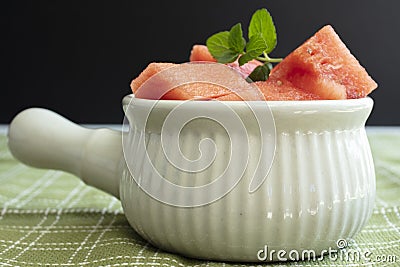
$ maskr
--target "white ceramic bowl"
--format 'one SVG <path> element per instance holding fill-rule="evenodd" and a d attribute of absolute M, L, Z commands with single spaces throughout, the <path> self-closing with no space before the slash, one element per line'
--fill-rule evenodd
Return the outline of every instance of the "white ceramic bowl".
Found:
<path fill-rule="evenodd" d="M 124 98 L 123 104 L 131 129 L 121 140 L 121 134 L 110 130 L 94 130 L 83 129 L 48 111 L 40 109 L 30 109 L 19 114 L 10 125 L 9 136 L 9 146 L 14 156 L 26 163 L 43 168 L 56 168 L 71 172 L 81 177 L 85 182 L 108 192 L 120 198 L 127 218 L 132 227 L 149 242 L 165 250 L 196 258 L 229 261 L 258 261 L 257 253 L 268 245 L 269 251 L 313 250 L 317 255 L 330 248 L 336 248 L 337 240 L 351 238 L 360 231 L 371 215 L 374 203 L 375 189 L 375 177 L 373 161 L 364 126 L 373 106 L 372 99 L 308 101 L 286 101 L 268 102 L 276 127 L 266 127 L 261 138 L 257 120 L 250 112 L 265 108 L 265 102 L 224 102 L 230 108 L 223 110 L 216 102 L 190 101 L 179 113 L 192 115 L 205 109 L 219 117 L 235 116 L 243 122 L 246 136 L 234 126 L 228 137 L 226 130 L 206 118 L 198 118 L 179 131 L 179 143 L 181 151 L 189 160 L 184 158 L 173 148 L 166 148 L 171 158 L 166 158 L 162 147 L 177 144 L 176 137 L 173 132 L 175 120 L 171 120 L 172 126 L 165 128 L 163 124 L 171 110 L 182 104 L 182 101 L 159 101 L 136 99 L 131 95 Z M 207 185 L 227 168 L 226 177 L 241 178 L 231 191 L 208 204 L 207 195 L 220 195 L 220 187 L 210 187 L 208 193 L 190 195 L 184 190 L 174 192 L 173 198 L 168 197 L 172 192 L 161 185 L 157 173 L 170 182 L 188 187 Z M 260 152 L 266 149 L 267 159 L 270 151 L 275 151 L 270 171 L 264 182 L 250 193 L 249 186 L 258 167 L 268 169 L 268 162 L 259 163 Z M 209 166 L 200 172 L 181 171 L 176 167 L 195 162 L 198 168 L 202 163 L 194 161 L 204 152 L 212 148 L 217 152 Z M 244 149 L 230 142 L 238 138 L 249 144 L 248 149 Z M 214 144 L 198 144 L 206 137 L 213 139 Z M 172 201 L 189 204 L 181 208 Z M 230 154 L 239 152 L 244 155 L 235 158 Z M 279 260 L 276 254 L 266 260 Z M 148 107 L 152 107 L 151 115 L 147 118 Z M 249 159 L 243 170 L 243 158 Z M 161 130 L 166 131 L 162 140 Z"/>

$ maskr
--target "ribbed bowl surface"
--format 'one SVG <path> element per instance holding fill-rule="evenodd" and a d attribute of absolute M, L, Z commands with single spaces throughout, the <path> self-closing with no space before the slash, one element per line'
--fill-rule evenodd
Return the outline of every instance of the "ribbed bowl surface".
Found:
<path fill-rule="evenodd" d="M 367 99 L 354 103 L 346 102 L 351 106 L 337 108 L 333 105 L 318 109 L 318 103 L 297 108 L 285 108 L 279 104 L 271 107 L 276 123 L 275 135 L 276 145 L 275 156 L 269 173 L 263 184 L 254 193 L 249 193 L 249 184 L 256 168 L 262 143 L 270 140 L 262 140 L 258 134 L 247 127 L 250 147 L 248 165 L 240 181 L 234 189 L 222 198 L 209 204 L 197 207 L 178 207 L 162 203 L 150 196 L 139 187 L 128 168 L 124 168 L 120 189 L 121 198 L 127 218 L 134 229 L 142 236 L 157 247 L 173 252 L 196 258 L 230 261 L 258 261 L 257 252 L 267 246 L 269 251 L 314 250 L 317 255 L 323 250 L 336 249 L 336 240 L 352 238 L 364 226 L 371 215 L 374 203 L 375 191 L 375 178 L 374 167 L 364 125 L 372 106 L 372 100 Z M 166 194 L 142 160 L 147 154 L 138 144 L 145 140 L 147 153 L 154 167 L 169 181 L 185 186 L 197 186 L 208 183 L 225 170 L 228 163 L 236 167 L 228 170 L 233 178 L 240 170 L 240 164 L 227 160 L 227 155 L 233 151 L 222 127 L 204 127 L 202 120 L 181 131 L 180 144 L 182 153 L 196 158 L 199 141 L 207 137 L 215 142 L 218 154 L 213 163 L 207 170 L 197 173 L 181 172 L 166 159 L 162 149 L 160 133 L 154 130 L 137 131 L 132 117 L 132 130 L 127 137 L 130 150 L 135 160 L 130 165 L 146 183 L 161 195 Z M 275 254 L 272 260 L 277 260 Z"/>

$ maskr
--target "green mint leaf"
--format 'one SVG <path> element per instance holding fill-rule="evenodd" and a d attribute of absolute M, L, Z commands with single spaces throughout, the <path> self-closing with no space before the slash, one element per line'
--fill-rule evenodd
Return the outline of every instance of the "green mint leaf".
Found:
<path fill-rule="evenodd" d="M 230 63 L 236 60 L 239 55 L 239 53 L 231 49 L 229 43 L 229 38 L 230 34 L 228 31 L 224 31 L 215 34 L 208 38 L 206 42 L 207 47 L 212 56 L 219 62 L 222 63 Z"/>
<path fill-rule="evenodd" d="M 253 35 L 250 39 L 246 46 L 246 53 L 239 58 L 239 64 L 240 66 L 254 59 L 255 59 L 263 53 L 267 48 L 267 44 L 261 34 L 257 35 Z"/>
<path fill-rule="evenodd" d="M 233 26 L 230 30 L 229 35 L 228 42 L 230 49 L 238 53 L 243 53 L 246 45 L 246 41 L 243 37 L 242 26 L 241 28 L 241 23 L 237 23 L 237 24 Z"/>
<path fill-rule="evenodd" d="M 247 81 L 251 82 L 260 81 L 265 81 L 268 79 L 270 72 L 272 68 L 272 64 L 268 63 L 265 64 L 257 67 L 256 67 L 251 74 L 247 77 Z"/>
<path fill-rule="evenodd" d="M 263 37 L 262 35 L 255 35 L 253 36 L 252 36 L 246 46 L 246 53 L 249 54 L 250 54 L 255 58 L 260 55 L 267 49 L 268 45 L 266 41 Z"/>
<path fill-rule="evenodd" d="M 253 15 L 251 19 L 248 31 L 249 40 L 254 36 L 261 34 L 267 44 L 267 48 L 265 51 L 268 55 L 275 47 L 277 43 L 277 39 L 276 30 L 271 16 L 267 9 L 263 8 L 256 11 Z"/>

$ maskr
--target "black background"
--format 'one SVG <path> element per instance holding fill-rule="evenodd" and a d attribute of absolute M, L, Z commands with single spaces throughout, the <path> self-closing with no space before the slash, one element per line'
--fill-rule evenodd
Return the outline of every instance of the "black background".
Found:
<path fill-rule="evenodd" d="M 129 81 L 136 76 L 152 61 L 187 62 L 191 47 L 195 43 L 204 43 L 207 37 L 218 31 L 229 29 L 234 24 L 241 21 L 245 29 L 253 12 L 265 6 L 273 16 L 278 33 L 278 45 L 272 56 L 285 56 L 325 24 L 332 24 L 349 48 L 380 86 L 372 95 L 375 101 L 375 108 L 369 121 L 369 125 L 400 125 L 399 85 L 400 39 L 400 0 L 339 0 L 331 1 L 311 0 L 295 1 L 291 0 L 261 1 L 204 0 L 198 1 L 84 1 L 37 1 L 3 1 L 0 8 L 1 20 L 1 90 L 0 123 L 9 123 L 14 115 L 26 107 L 37 106 L 50 108 L 77 122 L 84 123 L 122 123 L 123 115 L 120 104 L 122 97 L 130 92 Z"/>

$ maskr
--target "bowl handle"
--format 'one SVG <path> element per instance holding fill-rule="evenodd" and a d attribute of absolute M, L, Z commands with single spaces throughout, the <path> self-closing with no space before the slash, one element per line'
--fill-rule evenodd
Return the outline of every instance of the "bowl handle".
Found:
<path fill-rule="evenodd" d="M 108 129 L 98 129 L 94 130 L 81 127 L 76 124 L 49 110 L 38 108 L 31 108 L 21 112 L 14 118 L 9 127 L 8 136 L 8 145 L 13 156 L 25 164 L 40 168 L 54 169 L 61 170 L 74 174 L 79 177 L 87 184 L 109 193 L 119 198 L 119 175 L 121 164 L 123 163 L 122 150 L 122 136 L 121 132 Z"/>

